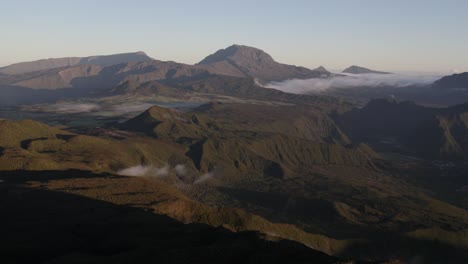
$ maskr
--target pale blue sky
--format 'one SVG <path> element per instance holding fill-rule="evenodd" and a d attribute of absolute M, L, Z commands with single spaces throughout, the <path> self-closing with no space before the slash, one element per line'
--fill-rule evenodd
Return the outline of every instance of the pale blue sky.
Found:
<path fill-rule="evenodd" d="M 156 59 L 177 61 L 192 64 L 218 49 L 237 43 L 258 47 L 269 53 L 278 61 L 312 68 L 322 65 L 331 69 L 340 69 L 353 64 L 384 70 L 397 71 L 468 71 L 468 1 L 460 0 L 384 0 L 326 0 L 322 1 L 304 0 L 276 1 L 248 0 L 227 1 L 221 0 L 164 1 L 136 0 L 131 1 L 109 0 L 0 0 L 0 66 L 22 61 L 53 57 L 98 55 L 141 50 Z"/>

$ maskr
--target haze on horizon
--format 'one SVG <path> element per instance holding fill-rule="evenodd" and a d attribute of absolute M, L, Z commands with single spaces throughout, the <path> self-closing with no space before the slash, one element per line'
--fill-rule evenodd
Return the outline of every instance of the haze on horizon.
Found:
<path fill-rule="evenodd" d="M 144 50 L 152 58 L 193 64 L 219 49 L 235 44 L 248 45 L 262 49 L 281 62 L 315 68 L 322 65 L 329 69 L 342 69 L 354 64 L 385 71 L 451 72 L 468 71 L 468 35 L 464 33 L 468 24 L 468 2 L 455 0 L 441 1 L 376 1 L 364 0 L 356 2 L 344 1 L 311 1 L 299 0 L 286 3 L 282 1 L 216 1 L 212 0 L 175 2 L 141 0 L 132 2 L 103 0 L 98 2 L 87 0 L 81 1 L 59 0 L 32 1 L 21 0 L 17 1 L 3 1 L 0 22 L 2 26 L 2 48 L 0 52 L 0 66 L 5 66 L 13 63 L 55 57 L 102 55 Z"/>

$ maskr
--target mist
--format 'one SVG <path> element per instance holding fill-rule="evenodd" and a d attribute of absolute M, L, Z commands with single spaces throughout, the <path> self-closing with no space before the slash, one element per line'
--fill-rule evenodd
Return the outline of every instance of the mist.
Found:
<path fill-rule="evenodd" d="M 187 173 L 187 169 L 185 164 L 178 164 L 174 167 L 174 171 L 175 170 L 177 175 L 180 176 L 185 176 Z"/>
<path fill-rule="evenodd" d="M 138 165 L 119 170 L 117 174 L 122 176 L 143 177 L 167 177 L 170 173 L 171 169 L 173 169 L 178 177 L 184 178 L 185 176 L 189 176 L 189 170 L 186 164 L 178 164 L 172 168 L 168 164 L 161 168 L 154 166 L 148 166 Z M 210 172 L 200 175 L 190 183 L 191 184 L 195 185 L 203 183 L 211 179 L 215 176 L 215 171 L 210 171 Z"/>
<path fill-rule="evenodd" d="M 136 112 L 142 112 L 155 105 L 154 103 L 121 103 L 123 104 L 116 105 L 110 108 L 111 111 L 116 113 L 121 114 Z"/>
<path fill-rule="evenodd" d="M 138 165 L 132 167 L 126 168 L 118 171 L 117 173 L 118 175 L 127 176 L 134 176 L 138 177 L 141 176 L 160 177 L 164 177 L 168 175 L 169 173 L 170 167 L 167 165 L 161 168 L 160 168 L 153 166 L 146 166 Z"/>
<path fill-rule="evenodd" d="M 203 183 L 209 180 L 214 177 L 214 172 L 212 171 L 207 173 L 206 173 L 198 177 L 194 182 L 195 186 L 197 184 L 199 184 Z"/>
<path fill-rule="evenodd" d="M 74 104 L 66 103 L 57 103 L 59 104 L 51 105 L 53 111 L 59 113 L 85 113 L 95 111 L 101 108 L 100 107 L 100 106 L 96 104 L 90 103 L 72 103 Z"/>
<path fill-rule="evenodd" d="M 399 87 L 422 86 L 431 84 L 435 81 L 442 77 L 442 75 L 407 74 L 341 74 L 330 78 L 316 78 L 303 80 L 299 79 L 295 79 L 278 82 L 271 82 L 263 87 L 271 88 L 294 94 L 302 94 L 323 92 L 332 89 L 363 87 L 371 87 L 388 86 Z"/>

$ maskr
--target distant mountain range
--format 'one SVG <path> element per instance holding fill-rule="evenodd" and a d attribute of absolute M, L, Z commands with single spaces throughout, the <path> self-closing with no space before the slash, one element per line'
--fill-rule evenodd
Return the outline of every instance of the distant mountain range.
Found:
<path fill-rule="evenodd" d="M 199 86 L 196 90 L 214 90 L 236 96 L 240 91 L 244 97 L 248 92 L 258 97 L 258 90 L 252 88 L 250 83 L 245 87 L 250 87 L 248 91 L 241 87 L 233 87 L 230 78 L 250 79 L 261 85 L 273 81 L 281 81 L 293 79 L 330 78 L 339 75 L 331 73 L 321 66 L 315 69 L 283 64 L 275 61 L 270 55 L 259 49 L 240 45 L 233 45 L 224 49 L 219 50 L 205 58 L 195 65 L 184 64 L 171 61 L 162 61 L 151 58 L 143 52 L 128 53 L 102 56 L 60 58 L 18 63 L 0 68 L 0 104 L 14 105 L 28 103 L 48 102 L 70 98 L 74 98 L 108 96 L 114 94 L 122 95 L 128 93 L 141 96 L 151 96 L 162 91 L 166 94 L 179 94 L 184 91 L 173 89 L 184 85 L 189 81 L 204 80 L 215 80 L 215 77 L 226 78 L 230 90 L 220 87 Z M 466 75 L 461 74 L 443 78 L 436 83 L 436 87 L 467 88 Z M 356 74 L 363 74 L 368 73 L 383 74 L 387 73 L 356 66 L 352 66 L 342 72 Z M 440 94 L 440 89 L 434 89 L 436 94 Z"/>
<path fill-rule="evenodd" d="M 343 70 L 343 73 L 358 74 L 390 74 L 392 73 L 388 72 L 377 71 L 362 67 L 353 65 Z"/>
<path fill-rule="evenodd" d="M 14 86 L 37 89 L 55 89 L 76 87 L 109 86 L 114 87 L 121 83 L 128 81 L 143 83 L 150 81 L 186 78 L 192 78 L 197 76 L 218 75 L 254 78 L 264 82 L 301 78 L 301 79 L 327 77 L 332 74 L 322 67 L 315 70 L 279 63 L 273 60 L 271 56 L 259 49 L 251 47 L 237 45 L 233 45 L 225 49 L 220 50 L 207 57 L 195 65 L 161 61 L 153 59 L 142 52 L 120 54 L 103 56 L 59 58 L 17 63 L 0 69 L 0 85 L 7 86 Z"/>

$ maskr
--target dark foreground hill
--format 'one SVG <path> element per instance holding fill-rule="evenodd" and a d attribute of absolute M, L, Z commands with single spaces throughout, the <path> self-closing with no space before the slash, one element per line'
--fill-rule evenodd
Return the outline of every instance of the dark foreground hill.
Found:
<path fill-rule="evenodd" d="M 3 216 L 0 220 L 1 225 L 8 228 L 3 230 L 0 240 L 1 250 L 0 262 L 5 263 L 126 263 L 144 262 L 167 263 L 307 263 L 345 263 L 335 258 L 309 248 L 296 242 L 280 240 L 253 232 L 243 232 L 235 233 L 223 227 L 213 227 L 203 224 L 185 224 L 156 212 L 143 204 L 135 206 L 128 204 L 118 205 L 126 199 L 137 204 L 151 202 L 137 198 L 142 195 L 150 196 L 163 195 L 156 181 L 148 181 L 143 185 L 138 183 L 137 179 L 99 175 L 83 171 L 23 171 L 3 172 L 0 176 L 0 196 L 2 200 L 0 207 Z M 95 184 L 90 186 L 90 182 L 106 185 L 104 192 L 99 191 L 104 198 L 97 198 L 88 191 L 98 191 Z M 172 197 L 166 193 L 165 199 Z"/>

